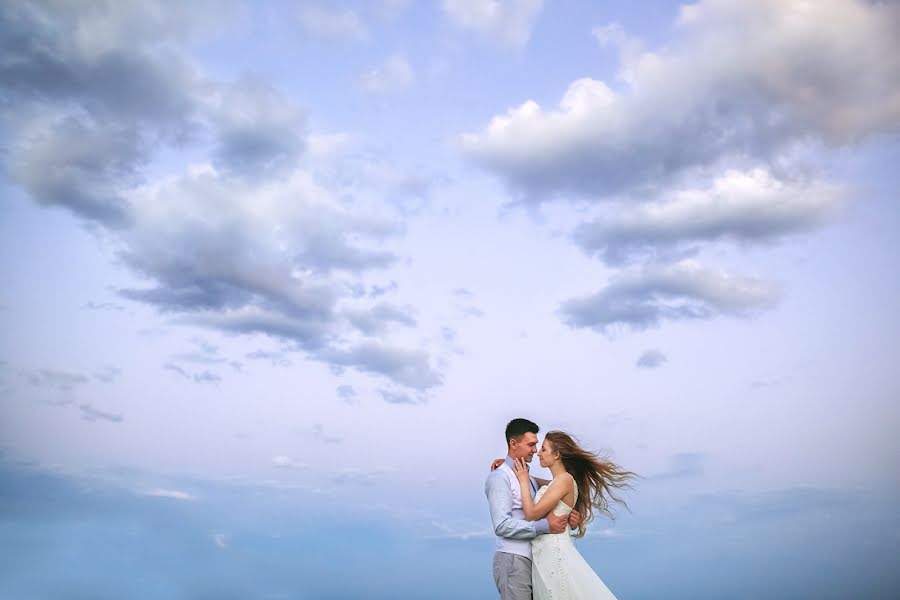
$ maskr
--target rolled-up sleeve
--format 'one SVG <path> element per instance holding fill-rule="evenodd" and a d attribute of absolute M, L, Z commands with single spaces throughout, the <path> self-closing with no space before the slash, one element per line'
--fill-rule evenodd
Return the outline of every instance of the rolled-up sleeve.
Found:
<path fill-rule="evenodd" d="M 550 532 L 546 518 L 536 522 L 520 519 L 515 519 L 512 515 L 512 508 L 513 496 L 507 479 L 500 474 L 492 473 L 488 478 L 485 484 L 485 493 L 488 500 L 493 528 L 496 535 L 500 537 L 514 539 L 532 539 L 538 535 Z"/>

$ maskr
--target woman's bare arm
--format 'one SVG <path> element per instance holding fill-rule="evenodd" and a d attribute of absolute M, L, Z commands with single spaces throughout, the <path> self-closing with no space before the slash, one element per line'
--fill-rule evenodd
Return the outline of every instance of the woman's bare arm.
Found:
<path fill-rule="evenodd" d="M 517 478 L 521 487 L 522 507 L 527 520 L 536 520 L 546 517 L 562 498 L 573 489 L 574 481 L 570 476 L 547 489 L 536 505 L 531 496 L 530 483 L 527 470 L 522 462 L 516 462 L 516 469 Z"/>

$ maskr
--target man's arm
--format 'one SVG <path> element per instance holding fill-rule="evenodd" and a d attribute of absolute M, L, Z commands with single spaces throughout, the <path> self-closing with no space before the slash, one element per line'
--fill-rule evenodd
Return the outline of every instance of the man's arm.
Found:
<path fill-rule="evenodd" d="M 549 533 L 551 529 L 546 519 L 533 522 L 522 519 L 516 519 L 511 516 L 513 496 L 507 477 L 500 475 L 493 475 L 488 477 L 485 486 L 485 492 L 488 500 L 494 532 L 498 536 L 513 539 L 532 539 L 538 535 Z"/>

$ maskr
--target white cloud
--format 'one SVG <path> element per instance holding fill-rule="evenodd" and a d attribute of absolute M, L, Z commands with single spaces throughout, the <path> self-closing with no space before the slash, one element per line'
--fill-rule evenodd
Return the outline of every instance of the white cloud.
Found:
<path fill-rule="evenodd" d="M 431 525 L 439 530 L 440 534 L 428 537 L 427 539 L 444 539 L 466 541 L 473 539 L 486 539 L 494 537 L 494 533 L 488 528 L 479 528 L 472 526 L 466 528 L 453 524 L 436 521 L 431 521 Z"/>
<path fill-rule="evenodd" d="M 307 465 L 300 463 L 289 457 L 284 455 L 279 455 L 272 458 L 272 463 L 275 467 L 282 468 L 292 469 L 305 467 Z"/>
<path fill-rule="evenodd" d="M 395 54 L 389 57 L 380 65 L 364 73 L 360 79 L 361 84 L 366 91 L 376 94 L 381 94 L 395 91 L 410 86 L 414 80 L 415 76 L 412 68 L 403 56 Z"/>
<path fill-rule="evenodd" d="M 305 5 L 298 11 L 298 21 L 303 32 L 311 37 L 324 40 L 362 40 L 367 38 L 368 34 L 365 26 L 356 12 L 346 7 L 341 7 L 317 5 Z"/>
<path fill-rule="evenodd" d="M 443 0 L 442 5 L 445 14 L 459 27 L 476 31 L 505 45 L 516 47 L 524 46 L 528 42 L 534 22 L 542 7 L 542 0 Z"/>
<path fill-rule="evenodd" d="M 833 145 L 848 144 L 873 133 L 892 130 L 900 126 L 900 5 L 893 3 L 830 1 L 817 2 L 712 0 L 684 7 L 680 21 L 678 42 L 657 53 L 643 52 L 625 53 L 621 73 L 623 89 L 614 91 L 607 83 L 586 77 L 572 82 L 556 108 L 547 110 L 531 100 L 493 118 L 485 130 L 461 137 L 462 148 L 474 160 L 504 178 L 528 200 L 538 201 L 573 192 L 595 199 L 659 187 L 680 176 L 706 170 L 774 160 L 788 150 L 811 140 Z"/>
<path fill-rule="evenodd" d="M 331 133 L 311 133 L 307 138 L 307 146 L 305 156 L 315 160 L 330 160 L 342 154 L 352 147 L 355 141 L 351 134 L 344 132 L 335 132 Z"/>
<path fill-rule="evenodd" d="M 145 496 L 165 498 L 184 501 L 191 501 L 196 500 L 196 497 L 186 492 L 171 489 L 156 488 L 150 489 L 140 492 L 140 494 Z"/>

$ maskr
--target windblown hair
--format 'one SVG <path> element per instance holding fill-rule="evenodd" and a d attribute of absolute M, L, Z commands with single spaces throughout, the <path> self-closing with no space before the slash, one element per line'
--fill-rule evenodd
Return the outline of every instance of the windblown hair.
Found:
<path fill-rule="evenodd" d="M 614 516 L 609 508 L 609 501 L 617 502 L 628 508 L 626 502 L 615 494 L 613 490 L 632 489 L 630 481 L 638 475 L 624 470 L 607 457 L 592 453 L 581 448 L 572 436 L 562 431 L 549 431 L 544 438 L 551 442 L 554 452 L 558 453 L 565 469 L 574 479 L 579 493 L 574 507 L 583 517 L 575 537 L 581 537 L 585 535 L 587 523 L 592 522 L 594 507 L 614 521 Z"/>

